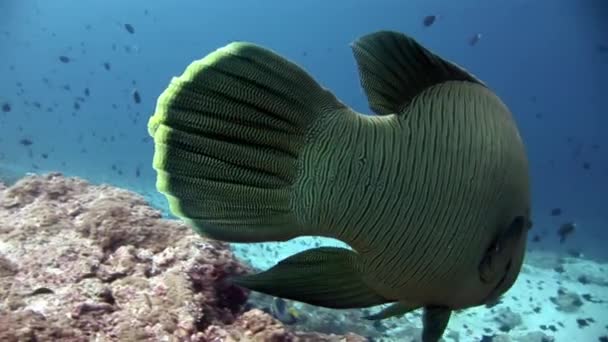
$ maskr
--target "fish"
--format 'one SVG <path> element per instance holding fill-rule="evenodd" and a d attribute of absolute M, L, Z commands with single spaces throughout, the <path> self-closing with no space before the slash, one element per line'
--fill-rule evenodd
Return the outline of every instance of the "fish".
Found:
<path fill-rule="evenodd" d="M 171 212 L 203 237 L 233 243 L 251 243 L 288 240 L 302 236 L 332 237 L 347 244 L 348 248 L 320 246 L 291 255 L 259 273 L 229 277 L 234 285 L 277 297 L 334 309 L 365 308 L 388 303 L 385 309 L 365 317 L 373 321 L 422 310 L 423 342 L 440 341 L 453 311 L 493 303 L 513 286 L 521 269 L 531 222 L 530 180 L 527 152 L 510 109 L 489 87 L 470 72 L 430 51 L 409 35 L 395 31 L 376 31 L 360 37 L 350 44 L 372 115 L 355 111 L 315 80 L 305 69 L 270 49 L 248 41 L 234 41 L 189 64 L 181 76 L 173 77 L 158 98 L 146 128 L 155 145 L 152 166 L 156 173 L 156 189 L 165 196 Z"/>
<path fill-rule="evenodd" d="M 131 24 L 127 23 L 125 23 L 124 26 L 125 29 L 128 33 L 133 34 L 135 33 L 135 29 L 134 28 Z"/>
<path fill-rule="evenodd" d="M 551 208 L 550 215 L 553 216 L 560 216 L 562 213 L 562 209 L 557 207 L 552 209 Z"/>
<path fill-rule="evenodd" d="M 292 324 L 296 323 L 299 317 L 299 313 L 293 306 L 289 306 L 282 298 L 275 297 L 272 302 L 270 309 L 271 314 L 277 319 L 282 322 L 286 324 Z"/>
<path fill-rule="evenodd" d="M 469 45 L 472 46 L 476 45 L 481 39 L 482 38 L 482 34 L 481 33 L 477 33 L 473 35 L 469 38 Z"/>
<path fill-rule="evenodd" d="M 138 90 L 134 89 L 132 92 L 132 97 L 134 102 L 137 104 L 141 103 L 141 96 Z"/>
<path fill-rule="evenodd" d="M 438 16 L 434 15 L 428 15 L 423 18 L 423 26 L 428 27 L 432 26 L 438 18 Z"/>
<path fill-rule="evenodd" d="M 566 222 L 560 226 L 557 232 L 558 235 L 560 239 L 560 243 L 564 243 L 568 237 L 569 236 L 575 232 L 576 228 L 576 224 L 573 222 Z"/>

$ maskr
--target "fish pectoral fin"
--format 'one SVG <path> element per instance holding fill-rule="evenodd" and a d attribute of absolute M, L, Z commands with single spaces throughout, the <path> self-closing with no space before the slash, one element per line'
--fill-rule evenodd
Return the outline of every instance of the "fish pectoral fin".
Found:
<path fill-rule="evenodd" d="M 486 253 L 479 266 L 479 271 L 480 279 L 486 283 L 493 283 L 499 280 L 504 275 L 518 243 L 521 238 L 523 233 L 527 228 L 527 224 L 525 218 L 521 216 L 517 216 L 512 222 L 496 239 Z"/>
<path fill-rule="evenodd" d="M 422 342 L 438 342 L 442 336 L 449 322 L 450 317 L 452 312 L 449 308 L 443 307 L 434 306 L 432 307 L 424 307 L 423 321 Z"/>
<path fill-rule="evenodd" d="M 362 317 L 369 320 L 380 320 L 396 316 L 401 316 L 416 309 L 420 308 L 420 305 L 414 305 L 406 304 L 402 302 L 398 302 L 391 305 L 387 307 L 375 314 Z"/>
<path fill-rule="evenodd" d="M 391 301 L 375 292 L 364 283 L 357 269 L 358 255 L 354 252 L 344 248 L 328 247 L 321 247 L 300 252 L 281 261 L 276 265 L 265 271 L 257 274 L 232 278 L 233 282 L 237 285 L 256 291 L 275 296 L 294 300 L 318 306 L 333 308 L 360 308 L 383 304 Z"/>
<path fill-rule="evenodd" d="M 353 43 L 351 47 L 358 66 L 361 83 L 371 108 L 376 114 L 383 115 L 401 112 L 411 101 L 417 95 L 429 87 L 448 81 L 468 81 L 484 85 L 480 80 L 459 66 L 436 55 L 421 45 L 412 38 L 401 33 L 390 31 L 380 31 L 363 36 Z"/>

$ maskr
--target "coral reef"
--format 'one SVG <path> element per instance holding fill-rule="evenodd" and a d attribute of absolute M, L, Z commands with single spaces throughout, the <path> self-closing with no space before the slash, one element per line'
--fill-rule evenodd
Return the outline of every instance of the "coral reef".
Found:
<path fill-rule="evenodd" d="M 142 197 L 128 191 L 104 185 L 96 186 L 76 178 L 66 178 L 57 173 L 41 176 L 31 175 L 20 180 L 10 187 L 0 185 L 0 341 L 147 341 L 366 341 L 363 337 L 353 334 L 337 335 L 295 331 L 261 310 L 246 308 L 248 293 L 225 280 L 230 275 L 248 272 L 248 268 L 236 259 L 227 245 L 198 236 L 180 222 L 163 219 L 160 212 L 150 207 Z"/>

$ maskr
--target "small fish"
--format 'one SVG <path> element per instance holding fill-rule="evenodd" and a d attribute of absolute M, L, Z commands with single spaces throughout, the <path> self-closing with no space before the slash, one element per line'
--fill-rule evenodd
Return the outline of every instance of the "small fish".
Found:
<path fill-rule="evenodd" d="M 63 55 L 62 55 L 58 57 L 59 61 L 65 64 L 70 63 L 71 60 L 70 57 Z"/>
<path fill-rule="evenodd" d="M 560 238 L 560 243 L 564 243 L 566 241 L 567 237 L 574 233 L 574 232 L 576 228 L 576 224 L 573 222 L 568 222 L 561 225 L 558 230 L 557 233 Z"/>
<path fill-rule="evenodd" d="M 137 91 L 139 90 L 133 90 L 132 95 L 134 102 L 138 104 L 141 103 L 141 97 L 139 92 Z"/>
<path fill-rule="evenodd" d="M 27 138 L 23 138 L 19 140 L 19 143 L 24 146 L 31 146 L 33 144 L 32 140 L 31 140 Z"/>
<path fill-rule="evenodd" d="M 90 92 L 89 88 L 85 88 L 84 91 L 85 96 L 88 96 L 86 97 L 90 96 Z"/>
<path fill-rule="evenodd" d="M 133 34 L 135 33 L 135 31 L 134 27 L 130 24 L 126 23 L 125 25 L 124 23 L 124 27 L 128 33 Z"/>
<path fill-rule="evenodd" d="M 12 107 L 10 103 L 6 102 L 4 104 L 3 102 L 1 109 L 2 107 L 2 111 L 6 113 L 11 111 L 12 109 Z"/>
<path fill-rule="evenodd" d="M 435 22 L 438 18 L 438 16 L 434 15 L 427 15 L 429 16 L 425 16 L 423 20 L 423 26 L 428 27 L 429 27 L 435 23 Z"/>
<path fill-rule="evenodd" d="M 476 34 L 472 36 L 469 40 L 469 44 L 470 46 L 474 46 L 481 40 L 482 36 L 482 34 L 480 33 L 476 33 Z"/>
<path fill-rule="evenodd" d="M 562 213 L 562 209 L 560 208 L 553 208 L 550 213 L 551 216 L 560 216 Z"/>
<path fill-rule="evenodd" d="M 108 62 L 104 62 L 103 65 L 105 70 L 110 71 L 111 69 L 111 64 Z"/>
<path fill-rule="evenodd" d="M 288 324 L 293 324 L 297 322 L 299 314 L 296 309 L 292 306 L 288 306 L 285 300 L 281 298 L 275 297 L 273 300 L 270 310 L 272 315 L 277 319 L 283 323 Z"/>
<path fill-rule="evenodd" d="M 186 220 L 197 232 L 219 241 L 247 243 L 285 241 L 301 236 L 328 236 L 348 244 L 352 249 L 319 246 L 292 255 L 260 273 L 230 278 L 234 284 L 273 296 L 330 308 L 359 308 L 392 304 L 367 318 L 382 319 L 422 309 L 422 341 L 435 342 L 441 339 L 453 311 L 493 302 L 512 287 L 522 268 L 528 231 L 531 227 L 529 170 L 525 147 L 510 110 L 488 86 L 460 66 L 435 54 L 409 36 L 393 31 L 378 31 L 359 38 L 351 46 L 359 71 L 361 84 L 374 115 L 364 115 L 347 106 L 299 66 L 270 50 L 248 42 L 233 42 L 190 64 L 181 76 L 174 78 L 160 96 L 147 128 L 155 144 L 154 167 L 157 172 L 157 189 L 168 197 L 173 214 Z"/>

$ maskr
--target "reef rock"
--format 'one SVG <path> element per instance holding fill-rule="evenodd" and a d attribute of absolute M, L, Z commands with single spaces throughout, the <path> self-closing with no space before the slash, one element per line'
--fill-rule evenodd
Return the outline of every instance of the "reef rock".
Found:
<path fill-rule="evenodd" d="M 105 185 L 92 185 L 81 179 L 63 177 L 57 173 L 43 176 L 27 176 L 9 187 L 0 186 L 0 341 L 320 341 L 366 341 L 358 335 L 331 335 L 293 331 L 266 313 L 256 309 L 244 310 L 249 293 L 226 282 L 226 276 L 248 272 L 248 267 L 236 260 L 227 244 L 202 238 L 178 221 L 163 219 L 160 212 L 150 207 L 142 197 L 131 192 Z"/>

